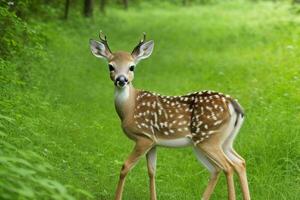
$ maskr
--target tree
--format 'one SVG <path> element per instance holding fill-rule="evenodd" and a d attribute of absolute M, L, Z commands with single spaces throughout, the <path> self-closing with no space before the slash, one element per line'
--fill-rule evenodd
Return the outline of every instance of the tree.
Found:
<path fill-rule="evenodd" d="M 84 6 L 83 13 L 85 17 L 89 17 L 92 16 L 93 10 L 93 0 L 84 0 Z"/>
<path fill-rule="evenodd" d="M 100 0 L 100 11 L 103 13 L 105 13 L 106 0 Z"/>
<path fill-rule="evenodd" d="M 123 4 L 125 9 L 127 10 L 128 8 L 128 0 L 123 0 Z"/>
<path fill-rule="evenodd" d="M 65 8 L 64 15 L 64 19 L 68 19 L 69 8 L 70 0 L 66 0 L 65 3 Z"/>
<path fill-rule="evenodd" d="M 184 6 L 186 6 L 189 2 L 189 0 L 182 0 L 183 7 Z"/>

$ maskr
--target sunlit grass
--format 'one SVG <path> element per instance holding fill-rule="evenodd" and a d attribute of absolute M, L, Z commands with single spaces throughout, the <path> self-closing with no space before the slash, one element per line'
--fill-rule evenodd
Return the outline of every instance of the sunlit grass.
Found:
<path fill-rule="evenodd" d="M 242 2 L 180 8 L 175 7 L 155 8 L 148 5 L 131 9 L 127 12 L 114 9 L 107 10 L 106 16 L 98 14 L 91 20 L 75 19 L 65 22 L 46 24 L 45 29 L 50 39 L 48 48 L 49 58 L 41 63 L 31 65 L 43 65 L 47 74 L 41 74 L 36 94 L 41 96 L 39 101 L 45 102 L 44 107 L 33 107 L 27 111 L 31 118 L 21 120 L 25 127 L 29 127 L 32 119 L 39 119 L 34 126 L 38 134 L 30 134 L 25 131 L 24 136 L 31 138 L 32 143 L 23 145 L 43 155 L 54 167 L 49 175 L 67 185 L 72 185 L 87 191 L 93 195 L 95 199 L 112 199 L 122 163 L 130 152 L 133 144 L 121 131 L 119 120 L 114 110 L 113 99 L 113 85 L 109 79 L 106 63 L 98 60 L 89 53 L 88 38 L 96 38 L 100 29 L 106 32 L 112 50 L 131 50 L 138 41 L 143 31 L 147 32 L 148 38 L 155 41 L 154 53 L 149 59 L 140 63 L 136 71 L 134 85 L 136 87 L 171 95 L 183 94 L 188 92 L 209 89 L 227 93 L 239 99 L 246 111 L 245 123 L 236 142 L 236 150 L 246 158 L 250 188 L 253 199 L 297 199 L 300 195 L 299 173 L 300 157 L 300 94 L 300 48 L 300 26 L 299 18 L 292 14 L 286 4 L 266 3 L 253 4 Z M 196 160 L 191 149 L 169 149 L 159 148 L 158 153 L 157 182 L 158 199 L 199 199 L 208 180 L 209 174 Z M 123 199 L 148 199 L 148 181 L 145 159 L 141 161 L 128 176 Z M 227 199 L 225 179 L 222 176 L 211 199 Z M 238 199 L 241 199 L 241 193 L 236 183 Z M 78 198 L 84 198 L 74 192 Z"/>

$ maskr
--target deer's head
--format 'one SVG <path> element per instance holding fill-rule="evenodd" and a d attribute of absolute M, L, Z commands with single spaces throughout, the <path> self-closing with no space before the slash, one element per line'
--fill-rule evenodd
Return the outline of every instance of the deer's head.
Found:
<path fill-rule="evenodd" d="M 96 41 L 90 38 L 90 45 L 91 51 L 95 57 L 106 59 L 108 63 L 108 67 L 110 72 L 110 77 L 111 79 L 117 87 L 123 88 L 133 80 L 134 76 L 134 70 L 139 61 L 143 59 L 148 58 L 151 54 L 153 50 L 154 44 L 153 40 L 146 42 L 146 36 L 144 32 L 143 38 L 136 46 L 131 53 L 121 51 L 113 52 L 110 49 L 106 37 L 100 31 L 99 37 L 101 41 Z"/>

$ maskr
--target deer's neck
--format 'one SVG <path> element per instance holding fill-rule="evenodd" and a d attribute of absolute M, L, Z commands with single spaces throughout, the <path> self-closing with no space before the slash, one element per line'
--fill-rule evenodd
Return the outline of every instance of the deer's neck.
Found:
<path fill-rule="evenodd" d="M 122 121 L 127 118 L 130 118 L 133 114 L 135 103 L 136 90 L 134 88 L 131 83 L 122 88 L 118 88 L 116 85 L 115 90 L 115 107 L 117 112 L 119 116 Z"/>

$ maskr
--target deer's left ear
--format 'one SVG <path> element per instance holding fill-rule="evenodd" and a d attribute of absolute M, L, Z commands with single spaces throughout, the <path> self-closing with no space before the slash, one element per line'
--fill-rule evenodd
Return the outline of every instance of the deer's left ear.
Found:
<path fill-rule="evenodd" d="M 153 50 L 154 46 L 154 42 L 155 41 L 151 40 L 147 42 L 139 42 L 141 43 L 137 45 L 134 49 L 131 54 L 132 54 L 133 58 L 134 58 L 136 63 L 137 63 L 141 60 L 149 57 L 151 54 Z"/>

